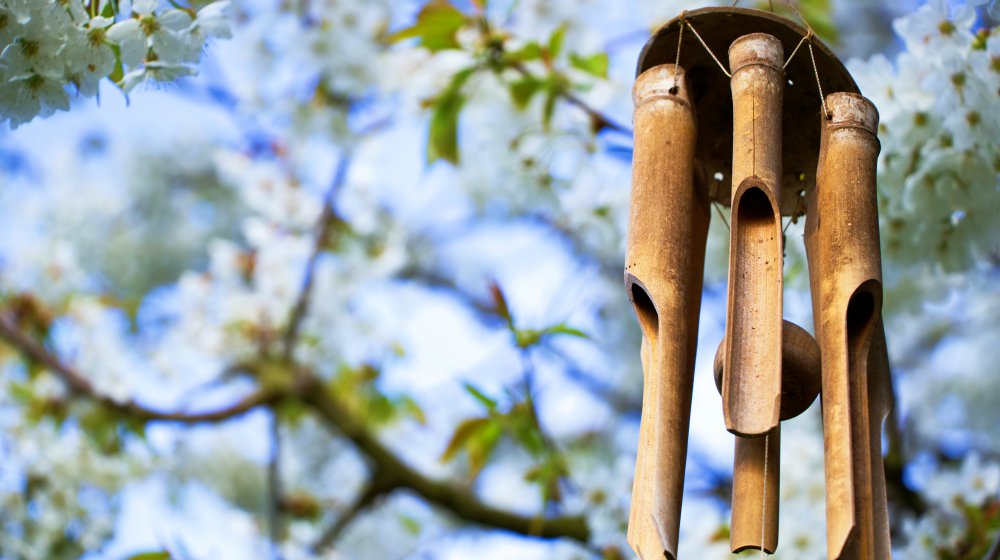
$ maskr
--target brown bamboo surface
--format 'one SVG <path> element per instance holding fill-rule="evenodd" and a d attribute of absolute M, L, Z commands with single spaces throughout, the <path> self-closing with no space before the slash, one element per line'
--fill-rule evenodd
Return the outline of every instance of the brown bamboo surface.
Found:
<path fill-rule="evenodd" d="M 777 547 L 779 502 L 780 425 L 766 438 L 760 436 L 752 438 L 736 437 L 733 480 L 733 504 L 739 504 L 739 508 L 734 507 L 731 520 L 730 539 L 731 550 L 735 553 L 745 550 L 763 548 L 769 553 L 774 553 Z M 800 327 L 786 320 L 783 325 L 781 418 L 785 420 L 797 416 L 806 410 L 819 394 L 821 368 L 819 347 L 813 336 Z M 717 388 L 721 389 L 721 381 L 723 376 L 725 339 L 720 344 L 713 363 Z M 768 453 L 764 452 L 764 445 L 769 446 Z M 767 479 L 762 473 L 767 468 Z"/>
<path fill-rule="evenodd" d="M 782 369 L 781 420 L 785 421 L 802 414 L 815 400 L 819 394 L 821 383 L 821 364 L 820 349 L 814 337 L 802 328 L 784 319 L 782 326 Z M 717 389 L 721 392 L 725 352 L 725 338 L 720 343 L 714 357 L 713 372 Z"/>
<path fill-rule="evenodd" d="M 714 54 L 724 61 L 727 49 L 736 38 L 754 32 L 764 32 L 779 39 L 788 57 L 808 31 L 799 24 L 766 11 L 727 6 L 702 8 L 685 12 L 661 26 L 646 43 L 638 60 L 637 75 L 651 67 L 676 60 L 682 19 L 688 23 L 680 44 L 680 64 L 687 69 L 691 96 L 697 113 L 698 135 L 696 158 L 703 163 L 709 182 L 712 200 L 725 205 L 730 204 L 732 187 L 740 183 L 732 178 L 732 103 L 728 77 L 723 73 L 692 31 L 696 30 Z M 801 214 L 803 202 L 800 195 L 814 187 L 820 134 L 820 93 L 808 51 L 804 45 L 786 67 L 786 86 L 784 94 L 782 141 L 782 215 Z M 859 92 L 854 81 L 842 63 L 823 42 L 812 36 L 817 69 L 824 92 Z M 718 181 L 711 180 L 717 173 L 722 178 Z"/>
<path fill-rule="evenodd" d="M 781 429 L 779 425 L 765 436 L 749 437 L 736 436 L 734 462 L 730 546 L 733 553 L 762 548 L 769 554 L 774 554 L 778 544 L 780 475 L 780 441 Z"/>
<path fill-rule="evenodd" d="M 632 195 L 625 268 L 625 285 L 643 332 L 642 353 L 644 378 L 642 420 L 627 540 L 641 559 L 676 559 L 689 424 L 705 250 L 710 209 L 706 188 L 696 167 L 694 152 L 696 137 L 695 117 L 683 69 L 666 64 L 647 69 L 636 81 L 632 92 L 635 105 Z"/>
<path fill-rule="evenodd" d="M 888 368 L 881 317 L 882 290 L 876 191 L 876 164 L 880 145 L 875 134 L 878 118 L 876 108 L 866 99 L 854 93 L 833 93 L 825 99 L 832 118 L 824 119 L 816 189 L 807 199 L 806 243 L 817 336 L 821 351 L 826 488 L 828 557 L 832 559 L 879 560 L 890 557 L 885 481 L 881 453 L 881 428 L 890 406 Z"/>
<path fill-rule="evenodd" d="M 729 49 L 729 58 L 732 69 L 733 119 L 733 178 L 740 186 L 733 191 L 726 338 L 727 345 L 722 393 L 724 415 L 727 429 L 736 435 L 749 436 L 763 435 L 777 427 L 780 417 L 782 330 L 782 234 L 779 207 L 780 202 L 782 93 L 785 85 L 782 68 L 784 60 L 780 41 L 766 34 L 755 33 L 737 39 Z"/>

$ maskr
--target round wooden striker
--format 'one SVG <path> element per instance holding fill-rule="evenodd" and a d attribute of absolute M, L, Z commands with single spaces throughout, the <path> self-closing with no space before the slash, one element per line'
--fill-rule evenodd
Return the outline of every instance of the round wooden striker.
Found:
<path fill-rule="evenodd" d="M 733 121 L 730 81 L 688 27 L 684 31 L 679 63 L 685 70 L 690 93 L 696 113 L 698 131 L 696 155 L 707 177 L 711 200 L 729 206 L 731 202 L 732 131 Z M 784 93 L 782 123 L 782 180 L 781 211 L 784 216 L 805 214 L 804 193 L 815 186 L 820 137 L 821 104 L 814 71 L 807 46 L 803 44 L 785 70 L 787 83 Z M 768 12 L 744 8 L 710 7 L 684 13 L 661 26 L 646 43 L 639 57 L 636 76 L 655 65 L 676 62 L 681 17 L 694 27 L 714 54 L 728 70 L 728 50 L 733 41 L 744 35 L 761 31 L 781 40 L 786 61 L 806 33 L 806 29 L 787 19 Z M 839 59 L 814 36 L 811 40 L 824 95 L 839 92 L 859 93 L 858 87 Z"/>

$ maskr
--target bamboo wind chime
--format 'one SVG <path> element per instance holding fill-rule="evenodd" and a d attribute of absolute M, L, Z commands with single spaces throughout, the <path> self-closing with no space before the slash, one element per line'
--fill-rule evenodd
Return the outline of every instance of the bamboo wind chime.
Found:
<path fill-rule="evenodd" d="M 737 8 L 708 8 L 684 13 L 659 29 L 641 52 L 633 93 L 635 141 L 625 283 L 642 331 L 643 400 L 628 541 L 641 559 L 677 558 L 680 520 L 705 253 L 711 203 L 731 206 L 727 327 L 714 361 L 715 381 L 721 392 L 726 429 L 736 435 L 730 539 L 733 553 L 753 548 L 772 554 L 778 545 L 780 422 L 801 414 L 821 394 L 825 456 L 828 558 L 878 560 L 891 557 L 881 437 L 882 426 L 891 406 L 892 392 L 881 310 L 881 276 L 875 174 L 878 151 L 876 108 L 859 91 L 840 61 L 808 29 L 768 12 Z M 805 238 L 816 336 L 782 318 L 784 236 L 781 217 L 807 217 Z M 728 69 L 714 53 L 728 51 Z"/>

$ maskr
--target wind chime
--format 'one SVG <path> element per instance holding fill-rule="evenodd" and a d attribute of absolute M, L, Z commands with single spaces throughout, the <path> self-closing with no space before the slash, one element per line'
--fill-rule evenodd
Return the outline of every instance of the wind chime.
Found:
<path fill-rule="evenodd" d="M 676 559 L 707 233 L 712 202 L 730 207 L 730 254 L 726 332 L 713 363 L 727 430 L 736 436 L 730 537 L 733 553 L 752 548 L 772 554 L 778 545 L 780 422 L 801 414 L 821 394 L 825 456 L 828 558 L 874 560 L 891 557 L 880 431 L 893 399 L 881 312 L 881 272 L 876 193 L 877 110 L 860 92 L 841 62 L 808 29 L 768 12 L 737 8 L 707 8 L 680 14 L 657 31 L 640 53 L 634 90 L 634 162 L 625 282 L 642 330 L 643 406 L 627 540 L 641 559 Z M 805 238 L 816 336 L 782 318 L 783 248 L 782 216 L 807 217 Z M 715 55 L 728 51 L 728 67 Z"/>

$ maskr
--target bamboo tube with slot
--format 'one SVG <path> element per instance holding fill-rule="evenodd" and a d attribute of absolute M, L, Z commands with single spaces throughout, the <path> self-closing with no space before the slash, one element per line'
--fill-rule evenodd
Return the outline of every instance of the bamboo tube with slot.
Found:
<path fill-rule="evenodd" d="M 825 454 L 828 559 L 879 560 L 891 557 L 884 473 L 881 451 L 881 431 L 891 400 L 881 314 L 882 290 L 876 188 L 876 165 L 879 149 L 876 131 L 878 116 L 873 103 L 855 93 L 834 93 L 826 97 L 827 116 L 823 123 L 816 189 L 809 194 L 807 205 L 806 244 L 817 337 L 821 349 L 823 418 Z"/>
<path fill-rule="evenodd" d="M 723 382 L 723 409 L 727 429 L 739 436 L 762 436 L 778 426 L 780 413 L 782 332 L 782 236 L 780 210 L 782 167 L 782 99 L 785 86 L 782 43 L 774 37 L 763 33 L 753 33 L 739 38 L 731 44 L 729 54 L 733 103 L 733 186 L 732 198 L 728 304 L 726 332 L 725 378 Z"/>
<path fill-rule="evenodd" d="M 634 112 L 634 148 L 632 194 L 625 269 L 625 286 L 642 328 L 643 402 L 636 470 L 627 538 L 640 559 L 676 559 L 689 424 L 704 262 L 710 208 L 703 176 L 696 168 L 694 156 L 696 136 L 695 119 L 684 70 L 670 63 L 649 68 L 638 77 L 633 90 Z"/>
<path fill-rule="evenodd" d="M 723 410 L 727 429 L 737 435 L 734 469 L 731 538 L 733 552 L 754 548 L 773 552 L 777 545 L 781 390 L 782 358 L 782 244 L 780 213 L 782 158 L 781 116 L 784 81 L 782 44 L 777 38 L 760 32 L 736 38 L 729 50 L 733 104 L 733 181 L 732 204 L 728 305 L 722 387 Z"/>

